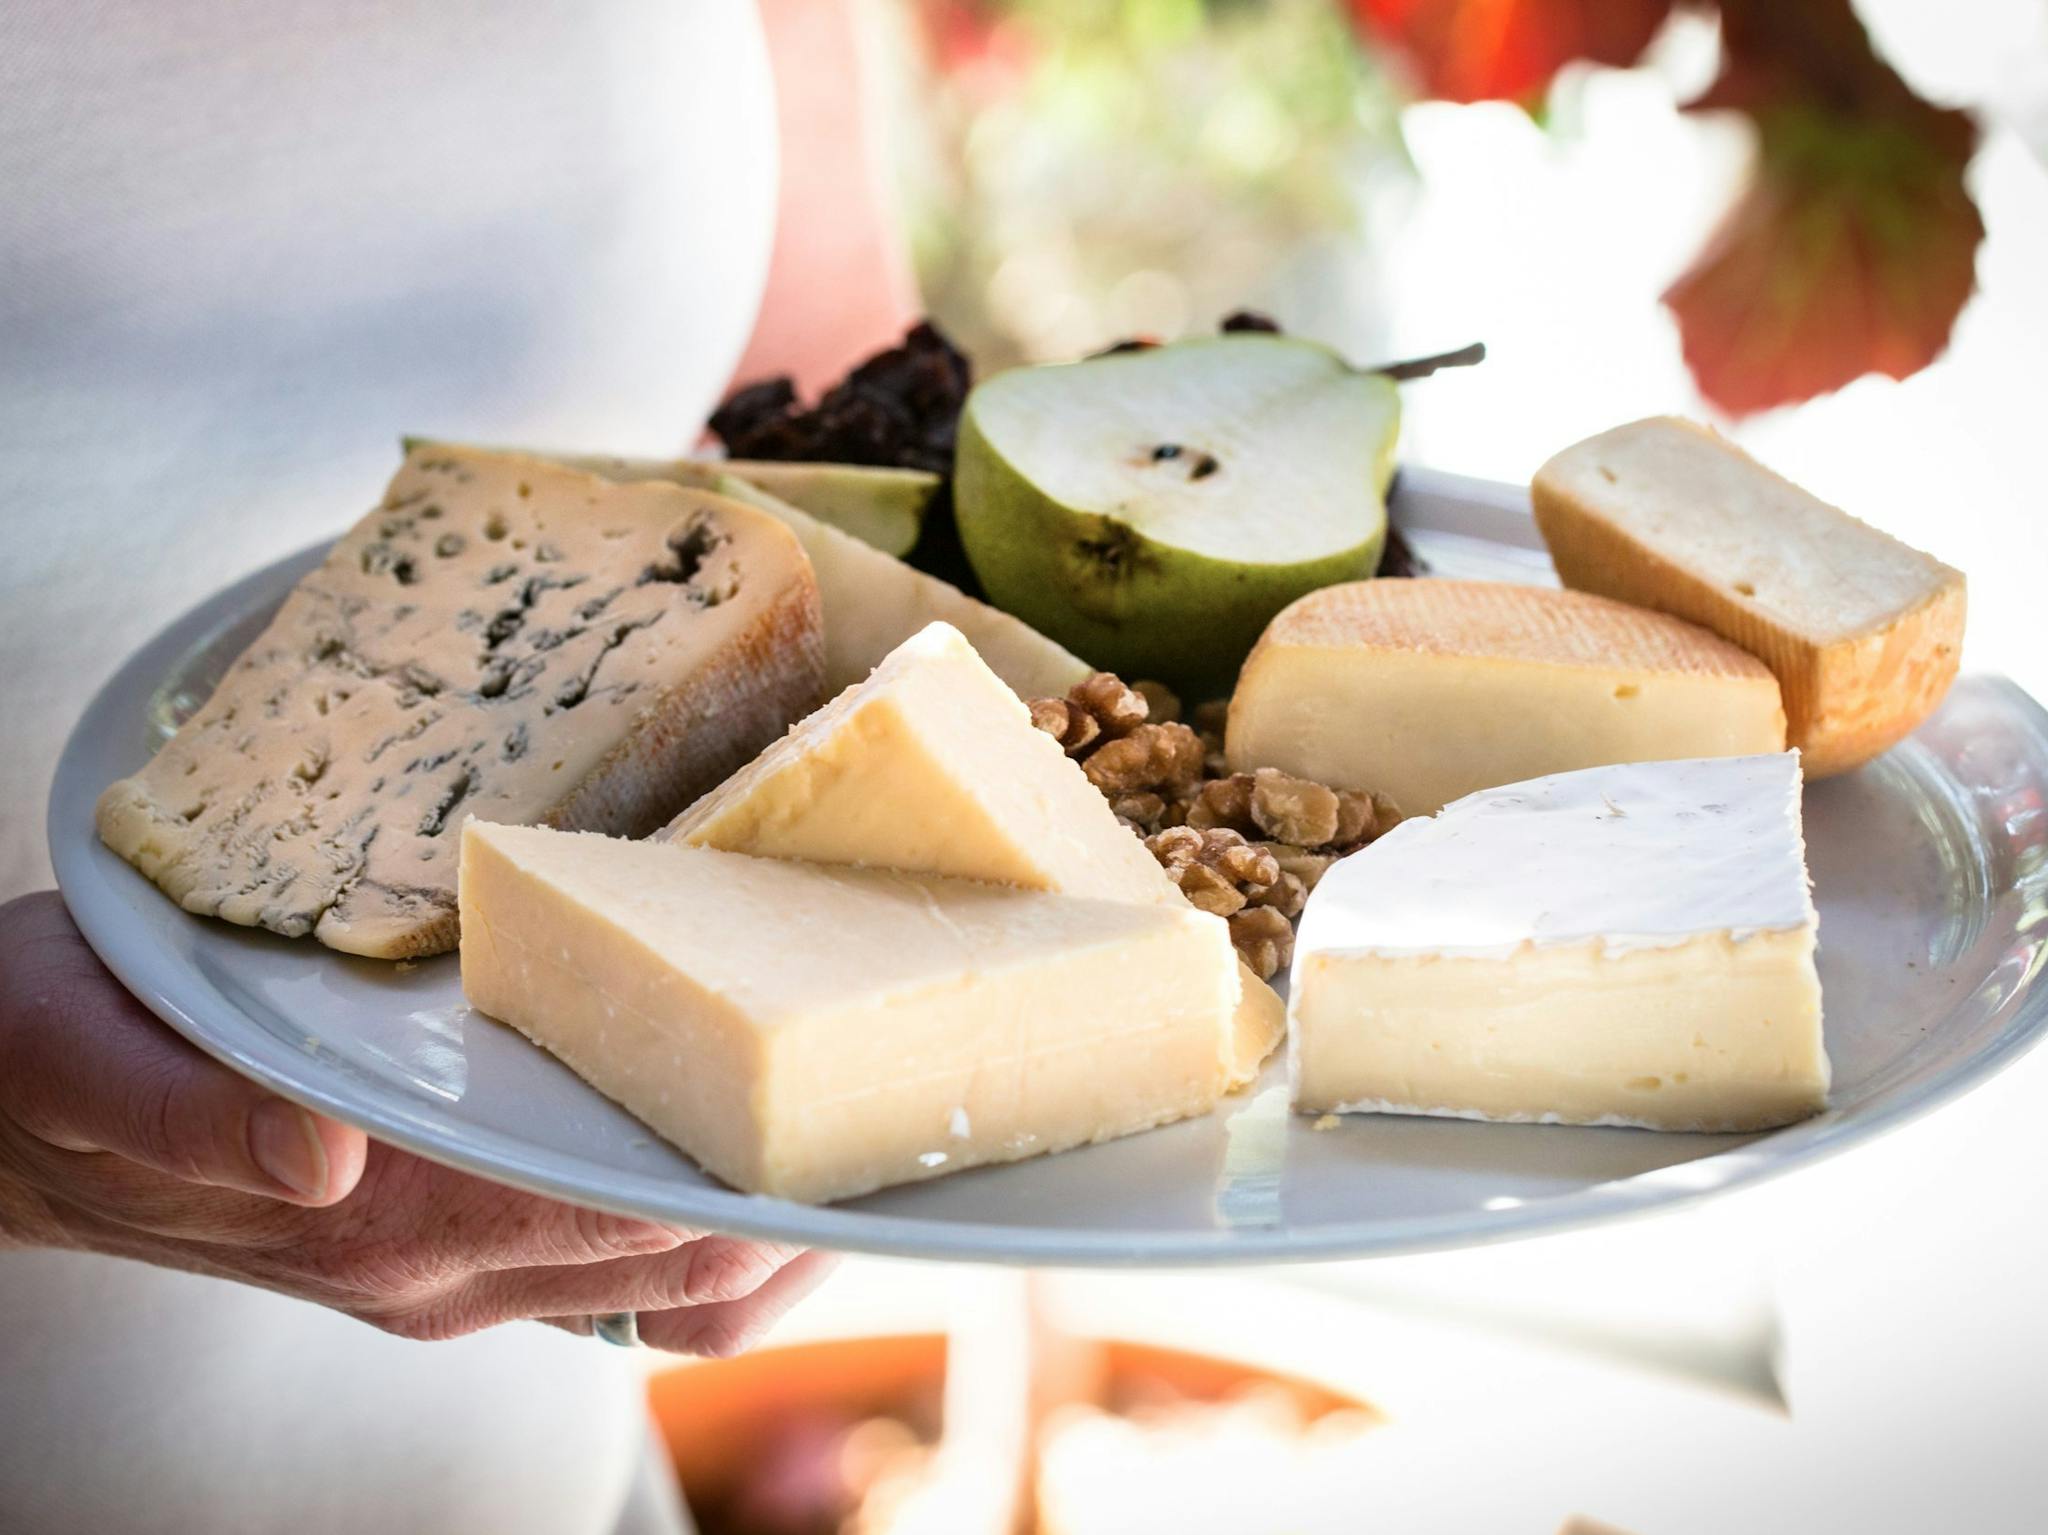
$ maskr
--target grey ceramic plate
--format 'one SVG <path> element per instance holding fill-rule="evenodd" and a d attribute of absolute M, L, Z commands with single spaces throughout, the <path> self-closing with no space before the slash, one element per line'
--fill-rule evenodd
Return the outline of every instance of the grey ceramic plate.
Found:
<path fill-rule="evenodd" d="M 1752 1182 L 1855 1144 L 1968 1089 L 2035 1041 L 2048 1018 L 2048 715 L 2009 682 L 1966 678 L 1916 737 L 1866 769 L 1807 791 L 1807 829 L 1821 925 L 1828 1044 L 1836 1069 L 1832 1109 L 1807 1123 L 1761 1137 L 1703 1136 L 1354 1115 L 1323 1132 L 1286 1113 L 1277 1071 L 1210 1117 L 1083 1151 L 961 1174 L 823 1209 L 728 1191 L 528 1042 L 463 1005 L 452 956 L 404 970 L 184 914 L 95 839 L 91 811 L 99 789 L 144 761 L 319 554 L 311 550 L 240 581 L 179 620 L 134 656 L 91 703 L 63 755 L 49 813 L 54 861 L 67 902 L 94 947 L 126 984 L 191 1040 L 276 1090 L 425 1156 L 511 1184 L 615 1210 L 823 1246 L 943 1258 L 1070 1264 L 1183 1264 L 1353 1256 L 1482 1242 L 1645 1211 Z M 1411 472 L 1396 494 L 1396 521 L 1437 574 L 1552 581 L 1519 490 Z"/>

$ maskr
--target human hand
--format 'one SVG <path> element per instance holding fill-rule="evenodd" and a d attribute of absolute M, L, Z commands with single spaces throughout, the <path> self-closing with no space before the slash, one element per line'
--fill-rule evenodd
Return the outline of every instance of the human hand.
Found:
<path fill-rule="evenodd" d="M 662 1350 L 719 1355 L 745 1349 L 825 1276 L 830 1256 L 575 1208 L 489 1183 L 369 1141 L 361 1131 L 308 1112 L 214 1062 L 153 1017 L 97 960 L 53 892 L 0 905 L 0 1245 L 89 1250 L 247 1282 L 324 1305 L 403 1337 L 437 1340 L 528 1317 L 584 1332 L 593 1313 L 638 1311 L 641 1339 Z"/>

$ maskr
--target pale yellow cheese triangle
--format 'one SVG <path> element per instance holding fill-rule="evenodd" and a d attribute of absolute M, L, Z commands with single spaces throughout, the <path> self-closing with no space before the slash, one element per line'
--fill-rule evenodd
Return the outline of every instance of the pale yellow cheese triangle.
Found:
<path fill-rule="evenodd" d="M 1026 709 L 956 629 L 934 622 L 892 651 L 866 680 L 845 691 L 674 821 L 665 834 L 687 844 L 763 856 L 975 879 L 1080 896 L 1167 905 L 1183 904 L 1177 888 L 1053 739 L 1032 725 Z M 1271 989 L 1246 972 L 1235 1037 L 1226 1044 L 1235 1080 L 1246 1080 L 1279 1040 L 1285 1013 Z"/>

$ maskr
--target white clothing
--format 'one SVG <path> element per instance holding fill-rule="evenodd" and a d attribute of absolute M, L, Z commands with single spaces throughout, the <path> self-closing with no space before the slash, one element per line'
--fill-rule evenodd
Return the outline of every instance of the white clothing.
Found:
<path fill-rule="evenodd" d="M 0 510 L 8 536 L 0 597 L 0 900 L 48 882 L 41 814 L 56 750 L 93 686 L 148 633 L 228 579 L 344 527 L 379 497 L 403 433 L 653 452 L 686 444 L 741 353 L 765 279 L 775 195 L 774 108 L 759 20 L 746 0 L 356 0 L 11 0 L 0 8 Z M 242 1287 L 77 1255 L 0 1253 L 0 1529 L 69 1532 L 602 1532 L 619 1516 L 639 1444 L 637 1379 L 611 1350 L 528 1325 L 450 1344 L 406 1345 L 330 1313 Z"/>

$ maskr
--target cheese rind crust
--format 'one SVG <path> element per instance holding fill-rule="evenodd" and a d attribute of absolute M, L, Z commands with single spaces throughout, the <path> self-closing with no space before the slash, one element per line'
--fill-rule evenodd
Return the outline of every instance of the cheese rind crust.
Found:
<path fill-rule="evenodd" d="M 1540 775 L 1615 763 L 1779 751 L 1786 740 L 1778 683 L 1758 659 L 1692 624 L 1595 595 L 1487 582 L 1374 579 L 1313 592 L 1277 615 L 1246 662 L 1228 714 L 1227 756 L 1235 772 L 1269 766 L 1341 788 L 1388 794 L 1407 815 L 1430 814 L 1463 794 Z"/>
<path fill-rule="evenodd" d="M 625 487 L 518 456 L 422 446 L 409 457 L 384 498 L 292 592 L 268 627 L 230 667 L 208 701 L 140 772 L 109 787 L 97 806 L 101 838 L 189 910 L 383 959 L 438 953 L 456 945 L 456 841 L 465 815 L 643 835 L 740 764 L 821 695 L 822 645 L 816 588 L 796 540 L 772 518 L 724 498 L 662 485 Z"/>
<path fill-rule="evenodd" d="M 1559 453 L 1539 470 L 1531 486 L 1535 517 L 1562 578 L 1572 587 L 1634 602 L 1698 623 L 1762 658 L 1779 678 L 1789 722 L 1788 743 L 1800 749 L 1809 779 L 1858 767 L 1910 733 L 1939 704 L 1958 671 L 1966 613 L 1966 586 L 1963 574 L 1842 512 L 1776 475 L 1706 428 L 1675 418 L 1652 418 L 1600 434 Z"/>
<path fill-rule="evenodd" d="M 895 648 L 865 681 L 846 690 L 673 821 L 663 835 L 687 844 L 763 856 L 983 880 L 1086 897 L 1182 907 L 1181 892 L 1052 737 L 1032 726 L 1028 712 L 963 635 L 945 623 L 933 623 Z M 1270 986 L 1242 971 L 1244 1001 L 1227 1049 L 1233 1081 L 1249 1081 L 1284 1033 L 1284 1006 Z"/>
<path fill-rule="evenodd" d="M 518 1028 L 735 1188 L 813 1202 L 1116 1137 L 1206 1111 L 1224 1086 L 1215 1040 L 1235 1001 L 1234 958 L 1224 923 L 1194 909 L 1088 900 L 990 885 L 469 822 L 464 831 L 461 887 L 463 988 L 474 1006 Z"/>

